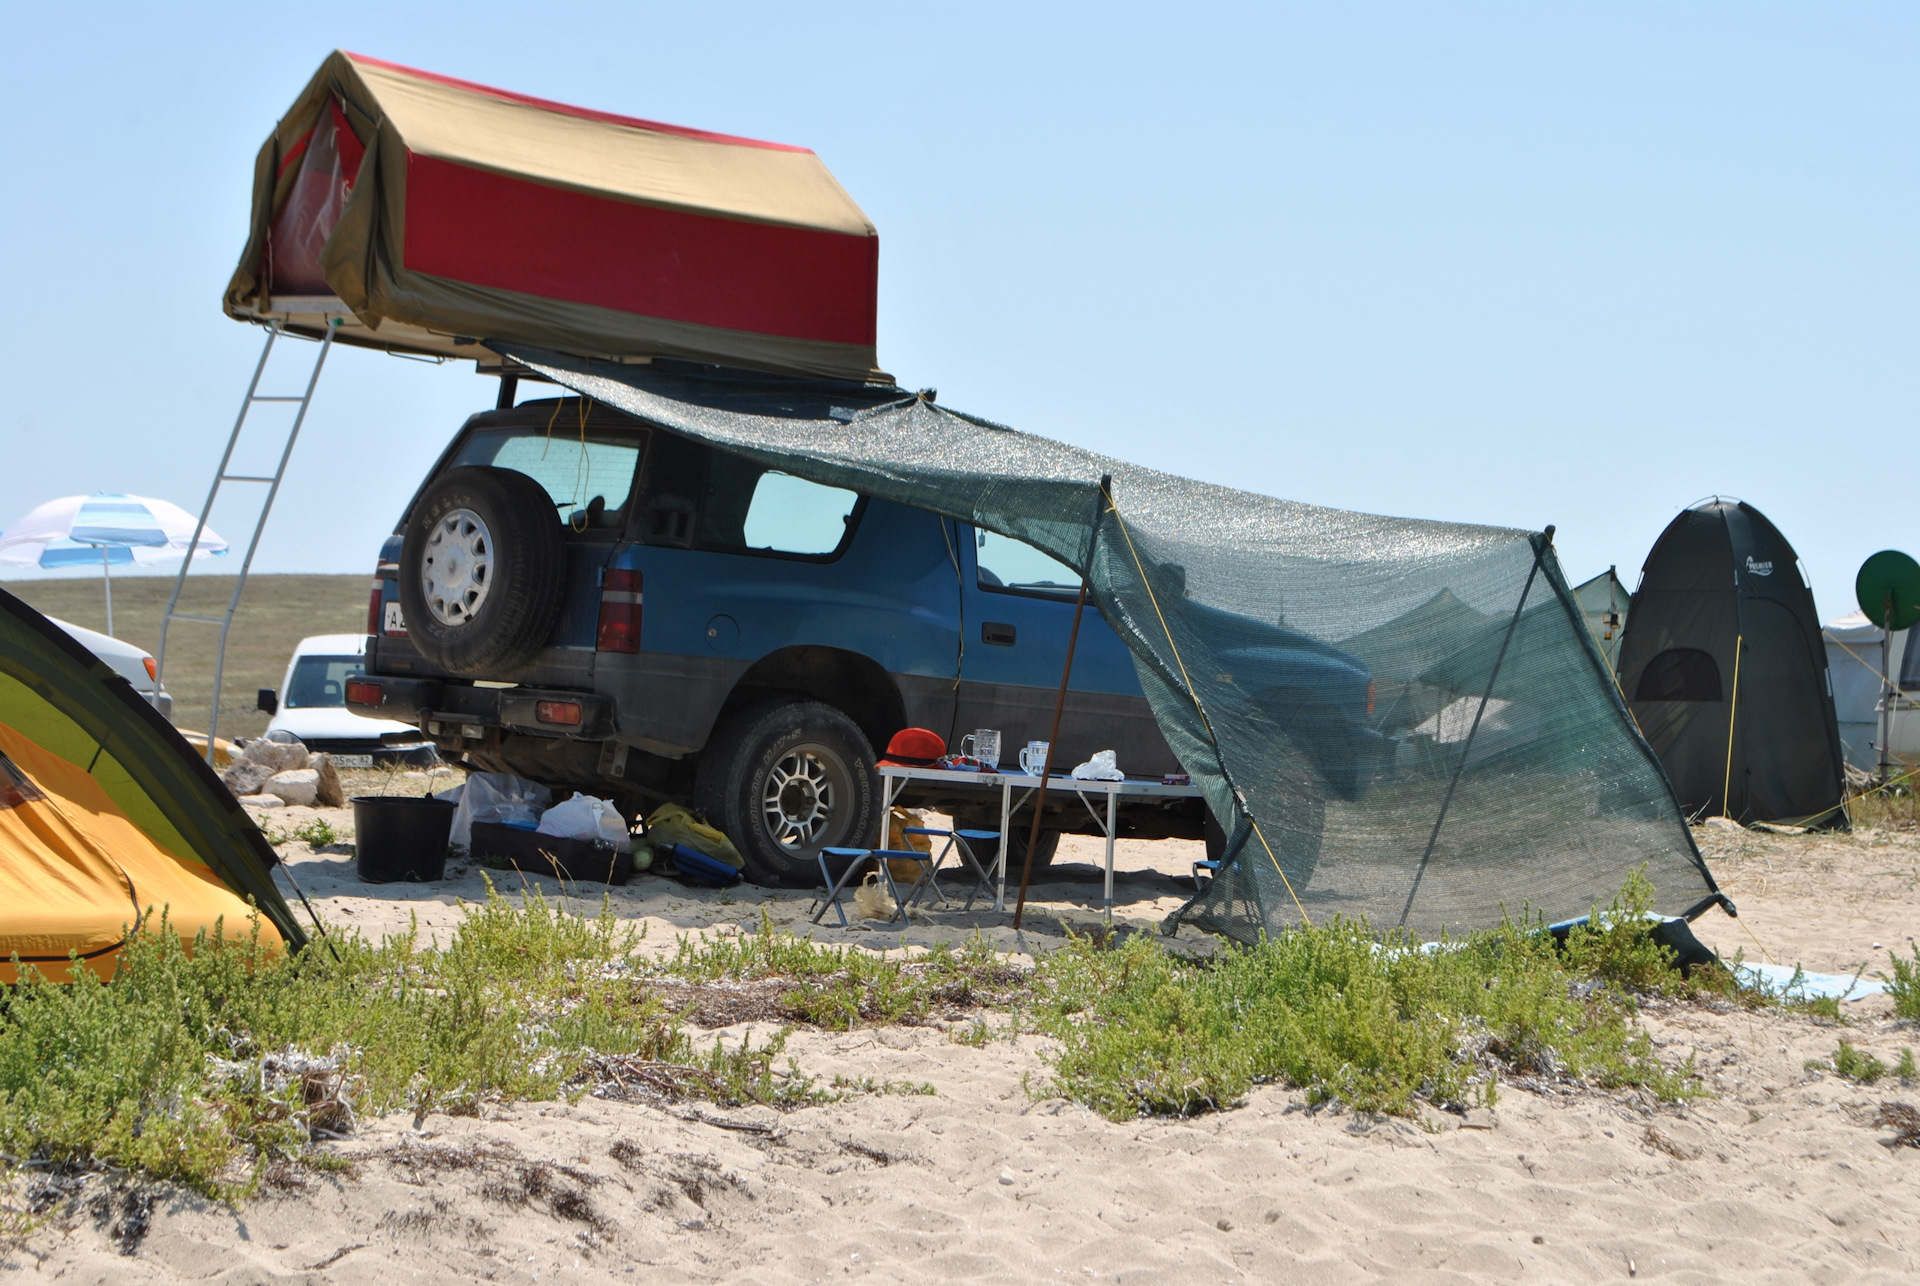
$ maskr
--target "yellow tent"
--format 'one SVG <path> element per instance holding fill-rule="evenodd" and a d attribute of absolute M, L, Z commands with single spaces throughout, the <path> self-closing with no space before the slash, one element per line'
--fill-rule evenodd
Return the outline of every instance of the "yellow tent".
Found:
<path fill-rule="evenodd" d="M 298 948 L 305 940 L 268 873 L 277 858 L 269 844 L 201 759 L 124 680 L 29 606 L 0 590 L 0 983 L 14 983 L 20 966 L 30 964 L 51 978 L 67 979 L 74 954 L 102 977 L 111 977 L 118 951 L 138 924 L 155 931 L 162 922 L 188 942 L 201 928 L 245 935 L 257 906 L 265 940 Z"/>

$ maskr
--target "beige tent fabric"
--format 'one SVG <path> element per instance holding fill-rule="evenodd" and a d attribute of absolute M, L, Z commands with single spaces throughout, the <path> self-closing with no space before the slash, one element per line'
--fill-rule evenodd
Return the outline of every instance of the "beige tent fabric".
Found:
<path fill-rule="evenodd" d="M 347 59 L 412 152 L 475 165 L 560 186 L 652 204 L 858 236 L 874 236 L 876 230 L 816 155 L 803 149 L 729 143 L 570 115 Z"/>
<path fill-rule="evenodd" d="M 806 150 L 686 131 L 526 100 L 336 51 L 323 64 L 257 155 L 249 238 L 223 298 L 226 314 L 240 320 L 279 320 L 295 331 L 315 332 L 329 312 L 350 311 L 353 322 L 337 332 L 344 342 L 446 356 L 476 356 L 476 339 L 521 342 L 578 354 L 626 360 L 662 356 L 833 378 L 887 382 L 872 345 L 754 332 L 500 289 L 409 270 L 404 266 L 409 153 L 596 197 L 703 216 L 850 237 L 876 237 L 874 227 L 814 153 Z M 367 150 L 350 196 L 320 259 L 341 310 L 312 299 L 275 301 L 261 277 L 270 226 L 299 173 L 299 151 L 333 98 Z"/>

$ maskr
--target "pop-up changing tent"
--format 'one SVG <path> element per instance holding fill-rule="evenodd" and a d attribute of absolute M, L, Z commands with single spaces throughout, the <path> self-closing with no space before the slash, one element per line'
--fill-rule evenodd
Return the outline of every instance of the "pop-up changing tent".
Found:
<path fill-rule="evenodd" d="M 673 355 L 711 362 L 863 380 L 874 376 L 878 239 L 871 223 L 812 151 L 566 106 L 338 51 L 325 62 L 269 137 L 257 157 L 249 238 L 225 296 L 227 314 L 314 335 L 338 318 L 337 340 L 403 351 L 485 358 L 477 339 L 520 340 L 608 358 Z"/>
<path fill-rule="evenodd" d="M 126 681 L 21 600 L 0 590 L 0 984 L 17 981 L 14 959 L 64 981 L 73 954 L 107 978 L 130 930 L 144 918 L 149 932 L 165 923 L 188 942 L 203 928 L 243 937 L 258 906 L 263 938 L 297 948 L 305 939 L 270 877 L 274 851 L 208 766 Z"/>
<path fill-rule="evenodd" d="M 1681 512 L 1661 535 L 1646 560 L 1621 651 L 1620 681 L 1642 731 L 1665 765 L 1683 807 L 1692 815 L 1726 815 L 1740 821 L 1842 822 L 1843 771 L 1832 689 L 1811 590 L 1790 544 L 1758 510 L 1744 502 L 1716 497 Z"/>
<path fill-rule="evenodd" d="M 1241 941 L 1335 913 L 1429 937 L 1523 915 L 1582 916 L 1644 865 L 1667 913 L 1691 916 L 1721 902 L 1654 754 L 1635 732 L 1544 533 L 1397 519 L 1325 509 L 1173 477 L 958 413 L 876 376 L 872 347 L 873 230 L 813 156 L 561 107 L 347 55 L 332 56 L 261 152 L 250 241 L 227 297 L 229 315 L 317 333 L 333 314 L 285 293 L 325 287 L 355 313 L 340 340 L 477 357 L 483 367 L 537 375 L 673 433 L 700 439 L 803 478 L 923 508 L 1032 544 L 1083 573 L 1095 606 L 1126 643 L 1164 735 L 1228 834 L 1225 866 L 1184 917 Z"/>

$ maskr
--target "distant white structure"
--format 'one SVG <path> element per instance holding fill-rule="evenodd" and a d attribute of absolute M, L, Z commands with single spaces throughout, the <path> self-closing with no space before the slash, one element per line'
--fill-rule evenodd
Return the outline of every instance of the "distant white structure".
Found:
<path fill-rule="evenodd" d="M 1857 610 L 1828 623 L 1822 630 L 1840 734 L 1847 763 L 1870 772 L 1877 768 L 1881 693 L 1880 654 L 1882 630 Z M 1920 674 L 1920 648 L 1908 648 L 1915 630 L 1893 632 L 1887 668 L 1902 694 L 1895 697 L 1889 744 L 1894 756 L 1910 759 L 1920 757 Z"/>

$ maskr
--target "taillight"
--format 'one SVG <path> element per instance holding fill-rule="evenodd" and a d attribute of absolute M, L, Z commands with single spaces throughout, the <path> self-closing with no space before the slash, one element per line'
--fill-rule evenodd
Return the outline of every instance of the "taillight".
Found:
<path fill-rule="evenodd" d="M 384 702 L 383 686 L 375 682 L 349 679 L 345 686 L 345 700 L 348 705 L 379 706 Z"/>
<path fill-rule="evenodd" d="M 1369 680 L 1366 697 L 1366 714 L 1371 715 L 1375 712 L 1376 694 L 1376 686 L 1374 681 Z"/>
<path fill-rule="evenodd" d="M 149 655 L 142 658 L 144 667 L 150 679 L 157 682 L 157 666 L 155 658 Z"/>
<path fill-rule="evenodd" d="M 545 700 L 536 702 L 536 717 L 540 722 L 576 726 L 582 722 L 582 707 L 579 702 Z"/>
<path fill-rule="evenodd" d="M 367 621 L 367 634 L 372 635 L 380 635 L 382 626 L 381 615 L 382 611 L 383 581 L 376 577 L 372 582 Z"/>
<path fill-rule="evenodd" d="M 596 650 L 605 652 L 634 653 L 639 652 L 642 615 L 642 574 L 639 570 L 607 569 L 603 576 L 596 642 Z"/>

